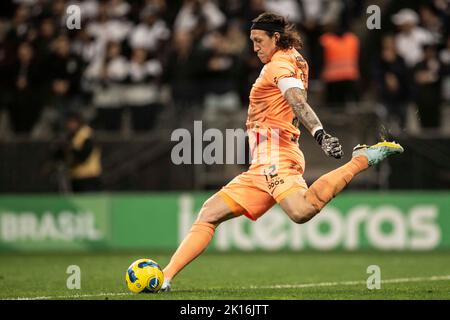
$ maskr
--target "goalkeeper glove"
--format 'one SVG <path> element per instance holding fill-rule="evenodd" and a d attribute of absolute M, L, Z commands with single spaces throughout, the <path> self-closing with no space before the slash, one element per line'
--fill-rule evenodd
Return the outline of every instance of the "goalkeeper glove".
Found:
<path fill-rule="evenodd" d="M 338 138 L 334 137 L 327 133 L 322 129 L 318 129 L 314 134 L 314 138 L 319 144 L 326 155 L 338 159 L 342 158 L 343 154 L 342 146 L 340 145 L 339 140 Z"/>

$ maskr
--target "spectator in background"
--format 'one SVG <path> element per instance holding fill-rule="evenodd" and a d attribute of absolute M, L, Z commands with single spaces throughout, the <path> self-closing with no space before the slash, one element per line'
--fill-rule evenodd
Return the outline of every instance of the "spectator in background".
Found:
<path fill-rule="evenodd" d="M 242 41 L 243 34 L 238 25 L 229 24 L 228 28 L 212 32 L 204 39 L 204 45 L 206 69 L 205 80 L 205 115 L 208 119 L 213 120 L 218 118 L 218 112 L 227 112 L 239 110 L 241 106 L 238 91 L 238 77 L 241 64 L 241 55 L 246 49 L 246 42 Z"/>
<path fill-rule="evenodd" d="M 95 37 L 88 33 L 87 28 L 82 28 L 77 31 L 72 41 L 72 49 L 73 53 L 80 57 L 84 64 L 86 66 L 93 62 L 103 58 L 107 54 L 104 52 L 108 50 L 104 48 L 108 45 L 95 40 Z"/>
<path fill-rule="evenodd" d="M 392 126 L 393 125 L 397 129 L 404 128 L 406 123 L 407 106 L 410 99 L 410 95 L 409 91 L 410 87 L 408 70 L 404 61 L 397 53 L 395 45 L 395 39 L 393 35 L 387 35 L 382 40 L 382 46 L 380 58 L 376 65 L 374 74 L 376 74 L 378 94 L 379 99 L 386 110 L 383 112 Z"/>
<path fill-rule="evenodd" d="M 0 21 L 0 123 L 2 120 L 3 110 L 8 102 L 7 103 L 8 97 L 7 88 L 10 82 L 8 75 L 7 77 L 8 69 L 10 66 L 10 59 L 12 62 L 12 57 L 8 57 L 7 51 L 7 45 L 4 40 L 5 34 L 5 24 Z"/>
<path fill-rule="evenodd" d="M 161 17 L 165 16 L 167 9 L 168 4 L 167 4 L 166 0 L 145 0 L 145 3 L 143 7 L 143 11 L 147 10 L 151 10 L 154 11 Z"/>
<path fill-rule="evenodd" d="M 414 77 L 416 89 L 415 91 L 415 98 L 418 109 L 419 118 L 422 128 L 439 128 L 441 117 L 441 105 L 442 101 L 441 82 L 442 73 L 443 69 L 442 64 L 438 57 L 436 45 L 432 44 L 424 45 L 424 58 L 414 67 Z"/>
<path fill-rule="evenodd" d="M 96 19 L 89 22 L 86 27 L 89 35 L 93 36 L 98 45 L 104 48 L 108 42 L 112 41 L 117 42 L 122 42 L 128 35 L 132 27 L 131 21 L 127 20 L 125 16 L 114 17 L 110 16 L 113 14 L 109 7 L 108 2 L 101 2 L 98 11 L 98 16 Z"/>
<path fill-rule="evenodd" d="M 248 30 L 251 26 L 251 20 L 258 16 L 262 13 L 266 11 L 265 2 L 265 0 L 251 0 L 243 2 L 243 11 L 242 18 L 245 22 L 244 26 L 244 30 Z"/>
<path fill-rule="evenodd" d="M 174 119 L 183 120 L 192 115 L 193 111 L 203 102 L 203 89 L 197 81 L 199 75 L 205 64 L 202 56 L 195 45 L 193 34 L 186 32 L 179 32 L 174 34 L 168 57 L 164 75 L 164 82 L 169 84 L 171 88 L 171 94 L 176 114 Z"/>
<path fill-rule="evenodd" d="M 319 72 L 322 67 L 319 63 L 323 60 L 319 57 L 322 54 L 319 39 L 322 32 L 324 11 L 326 11 L 326 0 L 300 0 L 300 11 L 302 15 L 300 23 L 301 27 L 301 31 L 304 41 L 304 45 L 303 49 L 305 52 L 305 57 L 309 63 L 310 69 L 309 79 L 319 79 Z"/>
<path fill-rule="evenodd" d="M 405 61 L 408 67 L 412 69 L 419 62 L 423 59 L 423 45 L 426 43 L 430 43 L 433 39 L 432 33 L 423 28 L 418 26 L 419 18 L 418 14 L 411 9 L 401 9 L 398 13 L 392 16 L 393 23 L 399 28 L 399 32 L 396 36 L 395 40 L 398 53 Z"/>
<path fill-rule="evenodd" d="M 55 25 L 58 29 L 67 27 L 66 26 L 66 17 L 67 19 L 66 11 L 67 5 L 68 5 L 66 0 L 53 0 L 47 2 L 47 7 L 46 5 L 43 9 L 43 14 L 47 15 L 51 15 L 54 20 Z"/>
<path fill-rule="evenodd" d="M 100 190 L 100 178 L 102 173 L 101 158 L 101 152 L 99 147 L 95 143 L 93 130 L 86 124 L 79 113 L 72 113 L 67 116 L 65 123 L 65 137 L 55 154 L 55 160 L 63 160 L 69 169 L 69 175 L 71 186 L 73 192 L 91 192 Z"/>
<path fill-rule="evenodd" d="M 4 40 L 15 46 L 15 50 L 19 44 L 25 41 L 29 40 L 28 37 L 30 29 L 30 11 L 28 7 L 24 5 L 19 5 L 16 10 L 10 26 L 8 31 L 6 35 L 6 39 Z"/>
<path fill-rule="evenodd" d="M 182 1 L 152 0 L 144 0 L 144 5 L 140 8 L 140 12 L 149 9 L 156 11 L 158 15 L 161 19 L 165 21 L 172 33 L 173 27 L 174 21 L 182 4 Z"/>
<path fill-rule="evenodd" d="M 229 22 L 225 37 L 227 52 L 235 57 L 236 63 L 236 72 L 234 76 L 235 88 L 239 96 L 240 102 L 240 107 L 247 106 L 248 104 L 248 93 L 251 86 L 252 82 L 256 77 L 252 78 L 248 84 L 247 81 L 247 77 L 252 76 L 252 73 L 246 70 L 247 56 L 256 57 L 253 53 L 249 55 L 251 51 L 248 45 L 248 36 L 244 31 L 243 27 L 245 24 L 243 20 L 235 19 Z M 258 65 L 261 62 L 257 59 Z"/>
<path fill-rule="evenodd" d="M 122 54 L 122 45 L 118 42 L 109 42 L 106 47 L 106 57 L 101 57 L 91 62 L 84 73 L 84 78 L 86 82 L 93 94 L 93 103 L 96 113 L 96 117 L 94 121 L 96 129 L 107 131 L 119 131 L 121 128 L 124 103 L 123 99 L 124 91 L 124 83 L 128 75 L 129 67 L 128 62 Z"/>
<path fill-rule="evenodd" d="M 430 5 L 425 5 L 420 7 L 419 12 L 421 23 L 424 29 L 430 33 L 433 39 L 432 41 L 435 43 L 443 43 L 443 36 L 445 36 L 445 31 L 443 22 L 440 18 L 438 12 L 433 5 L 429 4 Z"/>
<path fill-rule="evenodd" d="M 51 89 L 52 94 L 51 98 L 53 107 L 55 108 L 57 113 L 56 126 L 56 130 L 62 129 L 62 125 L 64 118 L 69 112 L 80 111 L 81 106 L 80 87 L 80 83 L 83 67 L 82 60 L 71 52 L 70 41 L 68 37 L 64 35 L 57 38 L 53 44 L 53 53 L 47 62 L 47 67 L 49 72 Z"/>
<path fill-rule="evenodd" d="M 321 48 L 319 38 L 327 30 L 324 30 L 325 26 L 332 25 L 336 19 L 341 19 L 348 29 L 351 26 L 352 16 L 349 12 L 349 8 L 348 1 L 334 0 L 298 0 L 301 15 L 299 21 L 301 33 L 304 40 L 302 51 L 305 53 L 304 56 L 308 62 L 310 71 L 309 78 L 311 80 L 320 78 L 320 71 L 322 68 Z M 314 81 L 309 84 L 313 85 Z"/>
<path fill-rule="evenodd" d="M 11 87 L 10 91 L 11 97 L 9 108 L 9 113 L 13 130 L 17 133 L 22 133 L 29 134 L 33 128 L 40 116 L 43 108 L 41 93 L 42 83 L 39 76 L 42 71 L 36 59 L 35 52 L 31 44 L 24 42 L 18 47 L 17 54 L 17 61 L 13 66 L 12 70 Z"/>
<path fill-rule="evenodd" d="M 57 33 L 53 19 L 50 17 L 46 17 L 39 23 L 39 30 L 36 38 L 33 42 L 36 48 L 36 52 L 38 57 L 44 57 L 48 56 L 51 52 L 51 45 Z"/>
<path fill-rule="evenodd" d="M 251 1 L 230 0 L 218 0 L 216 2 L 219 7 L 220 10 L 224 13 L 227 18 L 227 19 L 231 19 L 242 18 L 242 16 L 244 9 L 245 5 Z"/>
<path fill-rule="evenodd" d="M 243 21 L 238 19 L 234 19 L 236 20 L 231 20 L 228 24 L 225 35 L 225 40 L 229 43 L 226 47 L 226 52 L 239 56 L 245 55 L 248 51 L 247 38 L 248 40 L 247 34 L 243 30 Z"/>
<path fill-rule="evenodd" d="M 96 18 L 98 14 L 99 8 L 99 1 L 97 0 L 82 0 L 78 1 L 76 0 L 72 0 L 70 4 L 76 5 L 80 8 L 81 14 L 83 18 L 83 20 L 89 20 L 89 21 Z"/>
<path fill-rule="evenodd" d="M 127 85 L 125 92 L 124 102 L 131 112 L 132 129 L 135 131 L 147 131 L 153 128 L 157 117 L 161 109 L 159 81 L 163 70 L 160 61 L 156 59 L 148 58 L 148 52 L 144 49 L 138 48 L 133 50 L 129 64 L 128 70 Z"/>
<path fill-rule="evenodd" d="M 443 98 L 446 102 L 450 102 L 450 34 L 448 34 L 446 39 L 444 48 L 440 51 L 439 56 L 440 61 L 442 61 L 443 65 L 443 75 L 442 82 Z"/>
<path fill-rule="evenodd" d="M 139 48 L 145 49 L 149 52 L 158 55 L 162 55 L 165 53 L 162 49 L 164 45 L 170 37 L 170 30 L 168 29 L 164 20 L 160 19 L 158 15 L 158 11 L 152 7 L 148 7 L 141 13 L 141 23 L 131 31 L 129 39 L 130 46 L 134 49 Z"/>
<path fill-rule="evenodd" d="M 210 31 L 218 28 L 224 25 L 226 21 L 226 17 L 220 10 L 212 0 L 184 0 L 181 8 L 179 11 L 174 23 L 174 32 L 190 32 L 194 30 L 201 20 L 204 20 L 207 31 Z"/>
<path fill-rule="evenodd" d="M 339 26 L 337 22 L 326 26 L 330 31 L 324 33 L 320 38 L 320 42 L 323 53 L 323 60 L 321 73 L 321 77 L 325 84 L 326 98 L 326 102 L 329 107 L 345 107 L 359 99 L 357 85 L 360 76 L 359 69 L 360 44 L 357 36 L 353 32 L 345 30 L 343 26 Z"/>
<path fill-rule="evenodd" d="M 120 18 L 124 17 L 129 13 L 131 8 L 130 4 L 126 1 L 122 0 L 109 0 L 108 5 L 109 16 L 114 19 L 116 18 Z"/>
<path fill-rule="evenodd" d="M 273 13 L 278 14 L 289 19 L 290 22 L 297 24 L 301 21 L 299 1 L 295 0 L 265 0 L 265 6 L 266 10 Z"/>

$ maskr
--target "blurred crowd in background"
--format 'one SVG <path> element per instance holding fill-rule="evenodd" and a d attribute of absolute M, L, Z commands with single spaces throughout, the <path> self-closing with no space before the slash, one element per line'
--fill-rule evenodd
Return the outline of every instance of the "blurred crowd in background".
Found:
<path fill-rule="evenodd" d="M 249 38 L 250 22 L 263 12 L 273 12 L 284 16 L 297 26 L 303 45 L 300 51 L 309 64 L 308 100 L 326 127 L 339 136 L 347 149 L 362 141 L 368 144 L 385 137 L 400 139 L 409 151 L 395 167 L 371 172 L 352 185 L 356 188 L 440 188 L 450 180 L 446 142 L 450 134 L 450 2 L 446 0 L 138 0 L 13 0 L 0 2 L 0 190 L 8 192 L 123 190 L 181 190 L 217 188 L 243 170 L 243 166 L 173 166 L 170 160 L 172 145 L 170 134 L 176 128 L 192 129 L 194 120 L 202 120 L 203 128 L 244 128 L 250 90 L 262 67 Z M 315 152 L 318 148 L 307 138 L 302 140 L 302 146 L 309 158 L 305 179 L 310 182 L 335 165 Z M 406 172 L 415 172 L 411 179 L 399 178 Z M 415 139 L 432 139 L 419 144 Z"/>
<path fill-rule="evenodd" d="M 444 0 L 412 1 L 379 1 L 382 17 L 380 30 L 369 30 L 366 25 L 368 3 L 356 0 L 188 0 L 181 1 L 147 0 L 134 1 L 114 0 L 66 1 L 62 0 L 17 0 L 0 4 L 0 106 L 4 119 L 0 120 L 12 133 L 37 137 L 51 137 L 62 129 L 65 117 L 72 112 L 80 112 L 95 129 L 119 133 L 123 131 L 125 111 L 131 132 L 144 132 L 154 130 L 160 115 L 170 105 L 174 110 L 171 118 L 175 126 L 186 119 L 201 117 L 212 110 L 240 110 L 247 108 L 249 91 L 262 66 L 253 51 L 249 38 L 250 21 L 266 10 L 281 14 L 297 25 L 304 43 L 301 52 L 310 64 L 311 90 L 322 92 L 325 98 L 320 108 L 337 108 L 351 104 L 369 95 L 380 104 L 388 119 L 401 128 L 405 125 L 408 105 L 412 102 L 416 106 L 422 128 L 437 128 L 441 126 L 441 106 L 450 100 L 449 71 L 450 67 L 449 2 Z M 74 4 L 81 8 L 81 28 L 72 30 L 67 27 L 67 7 Z M 335 70 L 336 57 L 349 63 L 345 70 Z"/>

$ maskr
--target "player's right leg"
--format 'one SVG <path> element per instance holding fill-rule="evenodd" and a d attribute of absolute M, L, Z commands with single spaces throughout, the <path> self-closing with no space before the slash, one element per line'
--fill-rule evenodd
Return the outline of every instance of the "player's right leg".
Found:
<path fill-rule="evenodd" d="M 372 146 L 362 145 L 357 145 L 354 149 L 351 160 L 344 165 L 322 176 L 317 180 L 306 190 L 301 189 L 287 196 L 280 201 L 279 204 L 292 220 L 297 223 L 305 223 L 321 211 L 324 206 L 341 191 L 344 189 L 354 176 L 365 170 L 370 166 L 376 165 L 389 156 L 394 154 L 398 154 L 403 152 L 402 146 L 394 142 L 389 142 L 383 141 Z"/>
<path fill-rule="evenodd" d="M 324 175 L 312 184 L 305 194 L 306 199 L 319 211 L 333 198 L 350 183 L 353 177 L 370 167 L 379 163 L 388 157 L 395 154 L 399 154 L 404 151 L 402 146 L 394 142 L 383 141 L 371 146 L 363 145 L 357 145 L 354 149 L 351 160 L 344 165 Z"/>
<path fill-rule="evenodd" d="M 163 270 L 165 280 L 163 285 L 161 291 L 165 292 L 170 291 L 170 282 L 176 274 L 197 257 L 204 251 L 210 242 L 214 234 L 216 228 L 220 223 L 240 215 L 239 208 L 231 208 L 218 193 L 216 193 L 204 203 L 199 213 L 197 218 L 188 234 L 182 242 L 172 257 L 169 263 Z"/>

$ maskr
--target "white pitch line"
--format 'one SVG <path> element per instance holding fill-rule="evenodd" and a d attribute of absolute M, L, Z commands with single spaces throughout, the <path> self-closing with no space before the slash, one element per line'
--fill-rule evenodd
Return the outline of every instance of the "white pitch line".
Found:
<path fill-rule="evenodd" d="M 61 299 L 70 299 L 85 298 L 103 296 L 115 296 L 134 295 L 131 293 L 97 293 L 99 294 L 94 294 L 76 295 L 56 296 L 50 296 L 30 297 L 20 297 L 16 298 L 4 299 L 2 300 L 40 300 Z"/>
<path fill-rule="evenodd" d="M 343 281 L 339 282 L 333 282 L 311 283 L 307 284 L 287 285 L 281 285 L 259 286 L 251 286 L 247 288 L 240 288 L 243 289 L 271 289 L 294 288 L 300 288 L 323 287 L 330 286 L 349 285 L 353 285 L 366 284 L 366 281 Z M 381 284 L 394 283 L 418 282 L 431 281 L 435 281 L 450 280 L 450 275 L 446 275 L 444 276 L 418 277 L 410 278 L 401 278 L 393 279 L 381 280 Z"/>
<path fill-rule="evenodd" d="M 340 282 L 331 282 L 311 283 L 305 284 L 283 285 L 255 286 L 236 288 L 241 290 L 262 289 L 272 289 L 295 288 L 299 289 L 304 288 L 325 287 L 330 286 L 355 285 L 366 284 L 366 281 L 342 281 Z M 119 296 L 134 295 L 131 293 L 101 293 L 97 294 L 76 295 L 56 296 L 27 297 L 10 298 L 2 300 L 38 300 L 61 299 L 69 299 L 86 298 L 104 296 Z M 418 277 L 381 280 L 381 284 L 414 282 L 437 281 L 450 280 L 450 275 L 446 275 L 442 276 Z M 219 290 L 225 288 L 210 288 L 213 290 Z"/>

